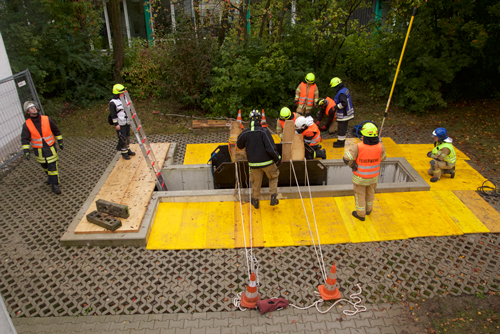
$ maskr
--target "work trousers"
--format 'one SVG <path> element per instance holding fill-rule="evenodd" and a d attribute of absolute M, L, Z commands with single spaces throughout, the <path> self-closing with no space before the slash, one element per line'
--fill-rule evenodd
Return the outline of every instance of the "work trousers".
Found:
<path fill-rule="evenodd" d="M 277 192 L 278 179 L 279 175 L 279 170 L 275 163 L 272 163 L 271 165 L 261 168 L 250 168 L 250 180 L 252 184 L 252 198 L 256 199 L 260 199 L 260 194 L 263 176 L 265 173 L 269 180 L 270 194 L 276 194 Z"/>
<path fill-rule="evenodd" d="M 315 150 L 316 151 L 320 149 L 321 149 L 321 145 L 319 144 L 311 146 L 309 144 L 305 143 L 304 142 L 305 152 L 305 157 L 307 160 L 311 160 L 316 158 Z"/>
<path fill-rule="evenodd" d="M 122 152 L 120 153 L 124 154 L 127 153 L 129 149 L 130 139 L 130 125 L 122 125 L 124 126 L 120 126 L 120 130 L 116 130 L 117 132 L 118 139 L 117 150 Z"/>
<path fill-rule="evenodd" d="M 431 160 L 430 163 L 430 167 L 428 171 L 428 174 L 438 178 L 439 180 L 443 172 L 440 170 L 449 170 L 453 168 L 454 166 L 450 165 L 445 161 Z"/>
<path fill-rule="evenodd" d="M 296 112 L 302 116 L 306 117 L 310 115 L 311 115 L 312 110 L 313 106 L 308 107 L 305 105 L 300 105 L 298 106 L 297 107 Z"/>
<path fill-rule="evenodd" d="M 51 184 L 59 184 L 59 177 L 57 161 L 56 161 L 49 163 L 45 162 L 40 164 L 45 172 L 48 176 L 48 183 Z"/>
<path fill-rule="evenodd" d="M 348 126 L 348 122 L 350 121 L 337 121 L 338 125 L 338 141 L 345 141 L 346 139 L 347 132 Z"/>
<path fill-rule="evenodd" d="M 367 212 L 373 211 L 373 204 L 375 196 L 375 190 L 377 186 L 377 182 L 369 185 L 359 185 L 354 183 L 354 188 L 355 200 L 357 215 L 360 217 L 365 217 Z"/>

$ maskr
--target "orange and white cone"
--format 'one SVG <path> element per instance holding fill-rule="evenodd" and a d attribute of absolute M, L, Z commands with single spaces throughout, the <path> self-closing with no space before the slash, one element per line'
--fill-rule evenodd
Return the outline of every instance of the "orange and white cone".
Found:
<path fill-rule="evenodd" d="M 240 123 L 241 129 L 244 129 L 244 127 L 242 123 L 242 119 L 241 110 L 238 111 L 237 121 Z"/>
<path fill-rule="evenodd" d="M 263 108 L 262 110 L 261 125 L 263 127 L 268 127 L 267 120 L 266 121 L 265 112 Z"/>
<path fill-rule="evenodd" d="M 336 299 L 340 299 L 341 297 L 340 291 L 338 290 L 337 285 L 337 279 L 336 268 L 335 264 L 333 264 L 331 269 L 327 276 L 327 280 L 325 284 L 326 285 L 322 285 L 318 286 L 318 289 L 321 296 L 323 300 L 327 301 L 328 300 Z"/>
<path fill-rule="evenodd" d="M 246 291 L 242 294 L 241 303 L 241 307 L 249 308 L 250 309 L 254 309 L 256 306 L 258 301 L 260 300 L 261 296 L 257 291 L 256 280 L 255 273 L 252 273 L 250 279 L 249 285 L 247 287 Z"/>

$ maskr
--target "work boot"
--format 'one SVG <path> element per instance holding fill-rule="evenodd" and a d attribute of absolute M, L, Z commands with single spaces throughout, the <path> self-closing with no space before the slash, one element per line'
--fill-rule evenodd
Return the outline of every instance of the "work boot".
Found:
<path fill-rule="evenodd" d="M 367 210 L 366 215 L 370 215 L 372 211 L 372 210 L 369 211 L 368 212 Z"/>
<path fill-rule="evenodd" d="M 52 191 L 57 194 L 61 194 L 61 191 L 57 184 L 52 184 Z"/>
<path fill-rule="evenodd" d="M 128 153 L 122 153 L 122 158 L 124 158 L 126 160 L 130 160 L 130 157 Z"/>
<path fill-rule="evenodd" d="M 276 193 L 271 195 L 270 206 L 274 206 L 279 204 L 279 200 L 277 198 L 278 194 Z"/>
<path fill-rule="evenodd" d="M 358 216 L 357 211 L 353 211 L 352 213 L 352 217 L 353 216 L 361 221 L 365 221 L 365 217 L 362 217 Z"/>
<path fill-rule="evenodd" d="M 450 171 L 451 178 L 453 179 L 455 176 L 455 171 L 456 173 L 455 168 L 454 166 Z"/>
<path fill-rule="evenodd" d="M 434 183 L 438 181 L 440 179 L 436 177 L 434 177 L 429 180 Z"/>
<path fill-rule="evenodd" d="M 333 146 L 334 148 L 338 148 L 345 147 L 345 140 L 336 140 L 338 141 L 334 142 Z"/>
<path fill-rule="evenodd" d="M 320 149 L 322 150 L 316 150 L 315 153 L 315 157 L 317 158 L 326 159 L 326 150 L 324 149 Z"/>
<path fill-rule="evenodd" d="M 129 149 L 127 153 L 129 156 L 134 156 L 137 154 Z"/>
<path fill-rule="evenodd" d="M 255 209 L 259 209 L 259 199 L 257 199 L 251 198 L 251 203 L 254 207 Z"/>

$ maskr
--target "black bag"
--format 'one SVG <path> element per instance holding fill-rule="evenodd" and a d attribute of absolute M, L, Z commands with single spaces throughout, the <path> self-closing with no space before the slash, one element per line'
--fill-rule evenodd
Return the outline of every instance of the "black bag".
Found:
<path fill-rule="evenodd" d="M 111 125 L 115 125 L 112 118 L 110 114 L 108 116 L 108 123 Z"/>

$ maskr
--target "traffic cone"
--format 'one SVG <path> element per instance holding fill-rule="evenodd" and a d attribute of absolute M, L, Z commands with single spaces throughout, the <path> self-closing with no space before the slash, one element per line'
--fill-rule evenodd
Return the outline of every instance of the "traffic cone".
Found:
<path fill-rule="evenodd" d="M 268 127 L 267 120 L 266 122 L 265 112 L 263 108 L 262 110 L 261 125 L 263 127 Z"/>
<path fill-rule="evenodd" d="M 339 299 L 341 298 L 341 296 L 340 292 L 337 287 L 337 282 L 336 267 L 334 263 L 329 273 L 328 274 L 326 283 L 323 285 L 318 286 L 318 289 L 321 296 L 323 300 L 328 301 L 326 300 Z"/>
<path fill-rule="evenodd" d="M 256 307 L 258 301 L 260 300 L 261 296 L 257 291 L 256 280 L 255 273 L 252 273 L 250 279 L 249 285 L 248 285 L 246 290 L 242 295 L 241 302 L 241 306 L 246 308 L 253 309 Z"/>
<path fill-rule="evenodd" d="M 240 123 L 241 129 L 244 129 L 244 125 L 243 127 L 242 121 L 241 110 L 238 111 L 237 121 Z"/>

